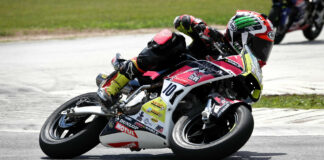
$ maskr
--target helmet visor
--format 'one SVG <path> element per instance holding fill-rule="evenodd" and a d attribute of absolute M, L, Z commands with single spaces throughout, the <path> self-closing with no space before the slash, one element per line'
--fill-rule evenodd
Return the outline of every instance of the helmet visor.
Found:
<path fill-rule="evenodd" d="M 250 35 L 251 39 L 248 44 L 253 53 L 256 57 L 264 62 L 266 62 L 271 52 L 273 45 L 273 41 L 269 41 L 255 36 L 251 36 Z"/>

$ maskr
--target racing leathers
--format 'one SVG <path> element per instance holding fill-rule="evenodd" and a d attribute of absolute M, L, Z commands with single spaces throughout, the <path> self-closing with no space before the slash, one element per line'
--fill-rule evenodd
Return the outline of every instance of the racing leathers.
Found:
<path fill-rule="evenodd" d="M 289 16 L 289 19 L 286 26 L 285 30 L 288 30 L 293 23 L 298 14 L 299 10 L 296 6 L 297 4 L 302 2 L 304 1 L 307 5 L 307 7 L 310 7 L 309 2 L 310 4 L 310 0 L 272 0 L 273 2 L 272 10 L 271 11 L 269 15 L 269 18 L 272 22 L 274 27 L 279 27 L 280 23 L 280 17 L 282 13 L 282 8 L 290 8 L 290 12 L 288 12 L 289 14 L 285 16 Z M 282 32 L 284 31 L 279 31 Z M 307 8 L 306 10 L 308 10 Z M 272 12 L 274 13 L 271 13 Z"/>

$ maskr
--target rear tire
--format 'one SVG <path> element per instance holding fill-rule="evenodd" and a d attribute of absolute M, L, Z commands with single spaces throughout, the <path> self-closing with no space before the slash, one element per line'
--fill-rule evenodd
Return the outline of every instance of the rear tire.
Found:
<path fill-rule="evenodd" d="M 40 146 L 43 152 L 47 155 L 52 158 L 72 158 L 81 155 L 96 146 L 99 142 L 99 136 L 101 131 L 107 123 L 108 119 L 104 117 L 93 116 L 91 121 L 90 115 L 82 117 L 76 120 L 69 123 L 63 120 L 66 127 L 61 127 L 60 121 L 68 117 L 64 117 L 60 113 L 65 110 L 69 108 L 74 107 L 76 103 L 82 98 L 87 98 L 98 105 L 100 105 L 98 97 L 96 93 L 87 93 L 74 98 L 73 98 L 62 105 L 51 114 L 46 121 L 43 126 L 40 132 L 39 141 Z M 91 122 L 87 122 L 88 119 Z"/>
<path fill-rule="evenodd" d="M 317 22 L 317 18 L 318 20 L 319 16 L 323 11 L 323 2 L 318 2 L 316 3 L 312 2 L 311 5 L 312 6 L 314 10 L 313 12 L 316 12 L 316 15 L 312 17 L 311 18 L 311 25 L 305 29 L 303 31 L 304 36 L 309 40 L 311 41 L 318 37 L 320 34 L 323 27 L 323 16 L 320 22 Z"/>
<path fill-rule="evenodd" d="M 323 23 L 319 25 L 315 25 L 315 21 L 312 25 L 307 28 L 303 30 L 303 34 L 305 37 L 306 38 L 310 41 L 311 41 L 318 37 L 320 34 L 323 27 Z"/>
<path fill-rule="evenodd" d="M 248 140 L 252 133 L 254 124 L 252 115 L 249 109 L 245 106 L 240 105 L 232 111 L 226 113 L 222 119 L 215 122 L 216 126 L 214 126 L 208 129 L 204 130 L 200 129 L 203 123 L 201 119 L 201 112 L 196 110 L 191 111 L 186 115 L 182 116 L 176 123 L 173 129 L 171 138 L 170 143 L 171 148 L 176 155 L 182 158 L 207 158 L 220 159 L 228 156 L 240 149 Z"/>

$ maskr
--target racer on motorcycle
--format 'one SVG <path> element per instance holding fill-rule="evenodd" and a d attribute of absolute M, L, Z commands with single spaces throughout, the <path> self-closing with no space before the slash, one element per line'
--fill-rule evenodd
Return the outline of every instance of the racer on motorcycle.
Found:
<path fill-rule="evenodd" d="M 280 15 L 282 11 L 281 10 L 282 4 L 283 4 L 287 5 L 285 6 L 291 9 L 291 11 L 289 16 L 292 20 L 297 14 L 298 10 L 295 6 L 296 0 L 272 0 L 273 2 L 273 6 L 275 14 L 271 14 L 275 16 L 269 17 L 269 18 L 272 22 L 275 28 L 279 26 L 279 21 Z M 288 29 L 291 25 L 292 21 L 291 19 L 288 25 Z"/>
<path fill-rule="evenodd" d="M 208 57 L 212 59 L 216 58 L 224 52 L 228 55 L 236 55 L 242 50 L 243 45 L 247 44 L 258 59 L 261 68 L 265 64 L 270 54 L 273 44 L 274 35 L 272 25 L 265 15 L 256 12 L 243 10 L 238 10 L 234 16 L 230 20 L 228 24 L 224 35 L 215 29 L 209 26 L 202 20 L 189 15 L 182 15 L 175 18 L 174 23 L 174 27 L 179 31 L 191 37 L 194 41 L 186 48 L 185 38 L 180 34 L 165 29 L 157 34 L 153 38 L 137 57 L 127 61 L 116 71 L 109 75 L 110 81 L 105 88 L 98 92 L 99 97 L 101 98 L 105 106 L 108 106 L 113 103 L 116 95 L 130 80 L 140 76 L 147 71 L 159 71 L 171 67 L 180 62 L 182 53 L 188 53 L 192 56 L 198 59 L 204 59 Z M 217 49 L 215 46 L 216 43 L 221 50 Z"/>
<path fill-rule="evenodd" d="M 310 0 L 272 0 L 273 2 L 273 6 L 272 6 L 274 14 L 269 13 L 269 18 L 273 24 L 275 26 L 273 27 L 278 27 L 280 25 L 279 22 L 280 16 L 282 12 L 282 8 L 283 6 L 289 8 L 290 8 L 291 12 L 290 10 L 288 17 L 290 18 L 287 24 L 287 26 L 288 30 L 293 23 L 295 18 L 297 18 L 297 17 L 299 10 L 296 6 L 299 3 L 305 2 L 307 7 L 309 8 L 310 6 L 309 7 Z M 308 10 L 307 8 L 306 10 Z"/>

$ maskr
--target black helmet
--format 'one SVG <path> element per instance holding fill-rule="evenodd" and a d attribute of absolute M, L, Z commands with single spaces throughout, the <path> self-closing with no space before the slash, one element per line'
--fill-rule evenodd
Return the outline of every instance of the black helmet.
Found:
<path fill-rule="evenodd" d="M 233 46 L 233 47 L 239 51 L 242 49 L 243 45 L 247 44 L 254 54 L 258 59 L 261 67 L 265 64 L 269 56 L 273 46 L 274 38 L 274 33 L 272 24 L 270 20 L 264 15 L 256 12 L 244 10 L 238 10 L 228 23 L 226 31 L 225 36 Z"/>

